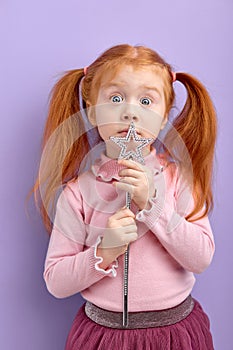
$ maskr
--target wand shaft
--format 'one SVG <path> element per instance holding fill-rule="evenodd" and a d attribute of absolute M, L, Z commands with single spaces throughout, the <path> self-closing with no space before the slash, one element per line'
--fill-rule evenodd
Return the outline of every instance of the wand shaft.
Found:
<path fill-rule="evenodd" d="M 129 244 L 128 246 L 124 256 L 124 274 L 123 299 L 123 327 L 127 327 L 128 325 L 128 283 L 129 265 Z M 126 195 L 126 206 L 129 210 L 130 209 L 131 203 L 131 196 L 129 192 L 127 192 Z"/>
<path fill-rule="evenodd" d="M 123 327 L 127 327 L 128 325 L 128 276 L 129 252 L 129 244 L 128 246 L 124 256 L 124 284 L 123 307 Z"/>

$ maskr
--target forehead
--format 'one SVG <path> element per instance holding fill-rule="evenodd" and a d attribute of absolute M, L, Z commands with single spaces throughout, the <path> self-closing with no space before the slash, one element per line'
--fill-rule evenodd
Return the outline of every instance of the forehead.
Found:
<path fill-rule="evenodd" d="M 159 67 L 149 66 L 143 66 L 135 67 L 131 65 L 125 65 L 113 71 L 106 72 L 102 77 L 100 87 L 105 88 L 114 85 L 123 85 L 121 86 L 128 85 L 136 85 L 155 86 L 163 88 L 164 84 L 161 70 Z"/>

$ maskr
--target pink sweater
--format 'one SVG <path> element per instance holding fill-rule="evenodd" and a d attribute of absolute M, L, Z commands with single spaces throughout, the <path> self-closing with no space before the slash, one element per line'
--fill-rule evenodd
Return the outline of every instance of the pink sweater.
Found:
<path fill-rule="evenodd" d="M 214 242 L 209 222 L 207 217 L 191 222 L 186 221 L 184 217 L 193 205 L 193 199 L 185 182 L 178 173 L 178 169 L 174 163 L 170 165 L 162 171 L 161 161 L 154 152 L 145 158 L 146 165 L 154 170 L 154 177 L 157 189 L 156 197 L 151 199 L 151 209 L 139 211 L 132 205 L 132 209 L 136 214 L 139 239 L 130 245 L 129 276 L 129 311 L 159 310 L 172 307 L 183 301 L 191 293 L 195 280 L 194 273 L 200 273 L 210 264 L 214 251 Z M 116 160 L 112 160 L 103 155 L 91 170 L 79 176 L 78 180 L 67 185 L 58 200 L 55 220 L 46 258 L 44 276 L 49 292 L 59 298 L 67 297 L 80 292 L 84 298 L 102 308 L 114 311 L 122 311 L 123 267 L 123 255 L 106 270 L 102 270 L 99 266 L 102 259 L 96 256 L 96 248 L 106 226 L 107 219 L 118 209 L 125 205 L 125 191 L 117 193 L 115 188 L 112 184 L 113 179 L 118 179 L 119 166 Z"/>

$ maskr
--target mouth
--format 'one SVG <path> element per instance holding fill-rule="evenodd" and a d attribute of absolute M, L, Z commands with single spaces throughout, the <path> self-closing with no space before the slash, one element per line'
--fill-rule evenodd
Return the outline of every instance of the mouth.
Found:
<path fill-rule="evenodd" d="M 128 132 L 128 129 L 124 129 L 120 131 L 117 133 L 117 134 L 121 136 L 126 136 Z"/>
<path fill-rule="evenodd" d="M 117 133 L 117 134 L 121 136 L 126 136 L 129 130 L 130 129 L 124 129 L 120 131 Z M 137 135 L 140 137 L 141 137 L 141 133 L 137 130 L 135 130 Z"/>

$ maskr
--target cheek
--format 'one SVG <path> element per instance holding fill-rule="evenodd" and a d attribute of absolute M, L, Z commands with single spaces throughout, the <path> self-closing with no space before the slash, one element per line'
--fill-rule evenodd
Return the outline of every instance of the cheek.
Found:
<path fill-rule="evenodd" d="M 158 121 L 154 121 L 153 125 L 151 126 L 151 130 L 150 128 L 152 135 L 153 133 L 153 138 L 156 138 L 158 135 L 161 129 L 162 123 L 163 122 Z"/>
<path fill-rule="evenodd" d="M 96 121 L 98 125 L 104 125 L 112 121 L 112 122 L 115 120 L 116 116 L 116 112 L 112 105 L 108 104 L 104 104 L 102 105 L 96 105 L 95 108 Z"/>
<path fill-rule="evenodd" d="M 102 125 L 98 125 L 98 130 L 100 135 L 103 140 L 105 140 L 109 139 L 110 132 L 110 128 L 105 124 L 100 124 Z"/>
<path fill-rule="evenodd" d="M 100 135 L 103 140 L 108 140 L 110 136 L 114 134 L 117 129 L 119 123 L 116 117 L 116 113 L 115 112 L 111 106 L 104 104 L 106 105 L 100 105 L 96 106 L 95 110 L 96 120 L 96 124 Z"/>
<path fill-rule="evenodd" d="M 156 138 L 158 135 L 161 129 L 164 119 L 164 117 L 155 112 L 151 112 L 150 114 L 148 113 L 146 117 L 144 119 L 142 125 L 143 128 L 145 133 L 149 135 L 150 135 L 150 137 Z"/>

